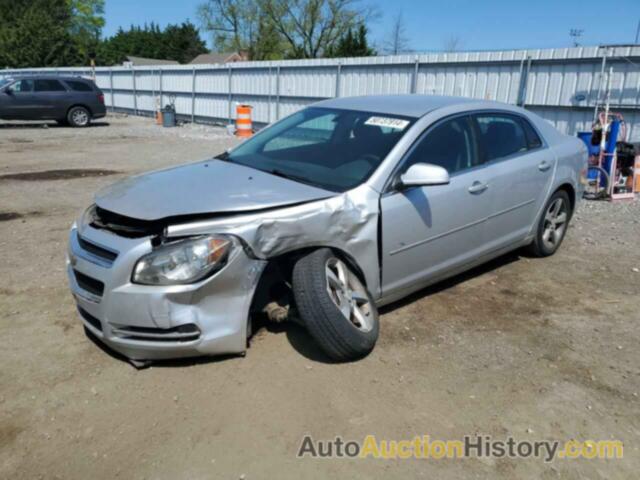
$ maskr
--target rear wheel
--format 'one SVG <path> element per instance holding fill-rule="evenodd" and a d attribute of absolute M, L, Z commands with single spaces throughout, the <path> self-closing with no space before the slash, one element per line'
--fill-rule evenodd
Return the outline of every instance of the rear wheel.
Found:
<path fill-rule="evenodd" d="M 572 213 L 571 205 L 568 194 L 563 190 L 559 190 L 553 194 L 545 206 L 544 212 L 538 224 L 534 241 L 529 245 L 529 250 L 534 256 L 543 257 L 549 256 L 555 253 L 563 241 Z"/>
<path fill-rule="evenodd" d="M 329 249 L 319 249 L 300 259 L 293 268 L 293 293 L 300 316 L 308 330 L 325 353 L 334 360 L 343 361 L 353 360 L 365 356 L 373 349 L 379 334 L 379 322 L 378 313 L 370 294 L 359 278 L 345 262 L 339 258 Z"/>
<path fill-rule="evenodd" d="M 89 125 L 90 121 L 90 113 L 85 107 L 77 106 L 70 109 L 67 115 L 67 120 L 70 125 L 74 127 L 85 127 Z"/>

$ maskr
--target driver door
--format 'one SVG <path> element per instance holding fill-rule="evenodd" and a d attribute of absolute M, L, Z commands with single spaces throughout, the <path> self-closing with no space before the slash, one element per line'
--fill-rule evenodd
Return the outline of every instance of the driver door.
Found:
<path fill-rule="evenodd" d="M 487 193 L 489 182 L 486 170 L 481 164 L 475 130 L 470 116 L 464 115 L 443 121 L 428 129 L 415 143 L 402 161 L 396 178 L 415 163 L 427 163 L 443 166 L 450 174 L 450 184 L 408 188 L 393 188 L 381 197 L 382 237 L 382 292 L 385 297 L 408 293 L 419 289 L 425 284 L 469 263 L 486 251 L 486 222 L 491 210 L 490 197 Z"/>
<path fill-rule="evenodd" d="M 11 119 L 28 119 L 35 110 L 36 106 L 34 94 L 34 84 L 33 80 L 27 79 L 23 79 L 17 81 L 8 87 L 6 92 L 2 94 L 2 102 L 0 106 L 2 110 L 1 114 L 4 118 Z"/>

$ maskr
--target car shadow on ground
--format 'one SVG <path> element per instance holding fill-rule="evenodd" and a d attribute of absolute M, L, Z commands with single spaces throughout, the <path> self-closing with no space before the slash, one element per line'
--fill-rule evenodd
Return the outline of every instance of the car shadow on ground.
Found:
<path fill-rule="evenodd" d="M 526 256 L 520 251 L 514 251 L 501 256 L 469 270 L 424 288 L 397 301 L 380 308 L 378 313 L 383 314 L 390 313 L 409 304 L 424 298 L 454 287 L 469 280 L 501 268 L 517 261 Z"/>
<path fill-rule="evenodd" d="M 75 128 L 68 125 L 61 125 L 55 122 L 24 122 L 10 123 L 6 121 L 0 121 L 0 129 L 19 129 L 23 130 L 30 129 L 47 129 L 51 128 L 60 129 L 70 129 Z M 91 123 L 86 127 L 80 127 L 82 128 L 105 127 L 110 126 L 109 122 L 103 121 L 96 121 Z"/>
<path fill-rule="evenodd" d="M 250 343 L 258 341 L 263 331 L 273 334 L 285 334 L 288 341 L 299 354 L 311 361 L 320 363 L 331 364 L 340 363 L 333 360 L 324 353 L 304 327 L 300 323 L 293 321 L 278 323 L 269 321 L 264 318 L 256 318 L 253 327 L 254 335 L 250 338 Z M 465 272 L 420 290 L 398 301 L 380 308 L 379 313 L 383 315 L 390 313 L 409 304 L 454 287 L 469 280 L 488 273 L 520 260 L 524 255 L 522 251 L 514 251 L 506 254 Z M 148 366 L 171 368 L 179 368 L 208 363 L 216 363 L 239 357 L 239 355 L 223 355 L 212 357 L 193 357 L 180 359 L 156 361 L 144 366 L 137 365 L 136 368 L 144 368 Z M 127 363 L 131 363 L 127 358 L 111 349 L 94 336 L 89 330 L 85 328 L 86 336 L 101 350 L 113 358 Z"/>
<path fill-rule="evenodd" d="M 378 312 L 382 315 L 390 313 L 409 304 L 451 288 L 461 283 L 501 268 L 519 260 L 526 255 L 521 251 L 513 251 L 465 272 L 422 289 L 400 300 L 380 308 Z M 306 329 L 298 323 L 293 322 L 277 323 L 266 321 L 261 321 L 255 327 L 256 334 L 262 328 L 271 333 L 279 334 L 285 333 L 289 342 L 298 353 L 311 361 L 330 364 L 337 362 L 328 357 L 318 346 Z M 384 325 L 381 330 L 384 336 Z"/>

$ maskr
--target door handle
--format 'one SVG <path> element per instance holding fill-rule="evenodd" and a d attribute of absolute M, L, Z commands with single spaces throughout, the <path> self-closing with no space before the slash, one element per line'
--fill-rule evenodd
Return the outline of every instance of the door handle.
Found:
<path fill-rule="evenodd" d="M 538 169 L 541 171 L 546 171 L 550 169 L 551 168 L 551 164 L 545 160 L 538 165 Z"/>
<path fill-rule="evenodd" d="M 469 192 L 473 194 L 481 193 L 488 189 L 489 185 L 481 182 L 480 181 L 476 181 L 472 183 L 472 184 L 468 189 Z"/>

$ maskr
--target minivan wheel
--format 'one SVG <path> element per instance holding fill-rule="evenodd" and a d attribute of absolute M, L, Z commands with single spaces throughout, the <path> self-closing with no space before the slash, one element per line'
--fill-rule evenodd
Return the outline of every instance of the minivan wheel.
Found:
<path fill-rule="evenodd" d="M 559 190 L 553 194 L 545 206 L 537 227 L 536 235 L 533 241 L 529 246 L 529 252 L 536 256 L 543 257 L 553 255 L 557 250 L 561 244 L 565 236 L 572 213 L 571 205 L 568 194 L 564 190 Z"/>
<path fill-rule="evenodd" d="M 333 359 L 339 361 L 348 361 L 363 357 L 373 349 L 379 334 L 379 320 L 377 310 L 370 294 L 359 278 L 345 262 L 336 256 L 332 250 L 324 248 L 315 251 L 301 258 L 294 266 L 292 287 L 296 304 L 300 317 L 310 333 L 324 352 Z"/>
<path fill-rule="evenodd" d="M 74 127 L 85 127 L 89 125 L 90 121 L 90 115 L 89 111 L 85 108 L 80 106 L 77 106 L 70 109 L 67 115 L 67 120 L 70 125 Z"/>

